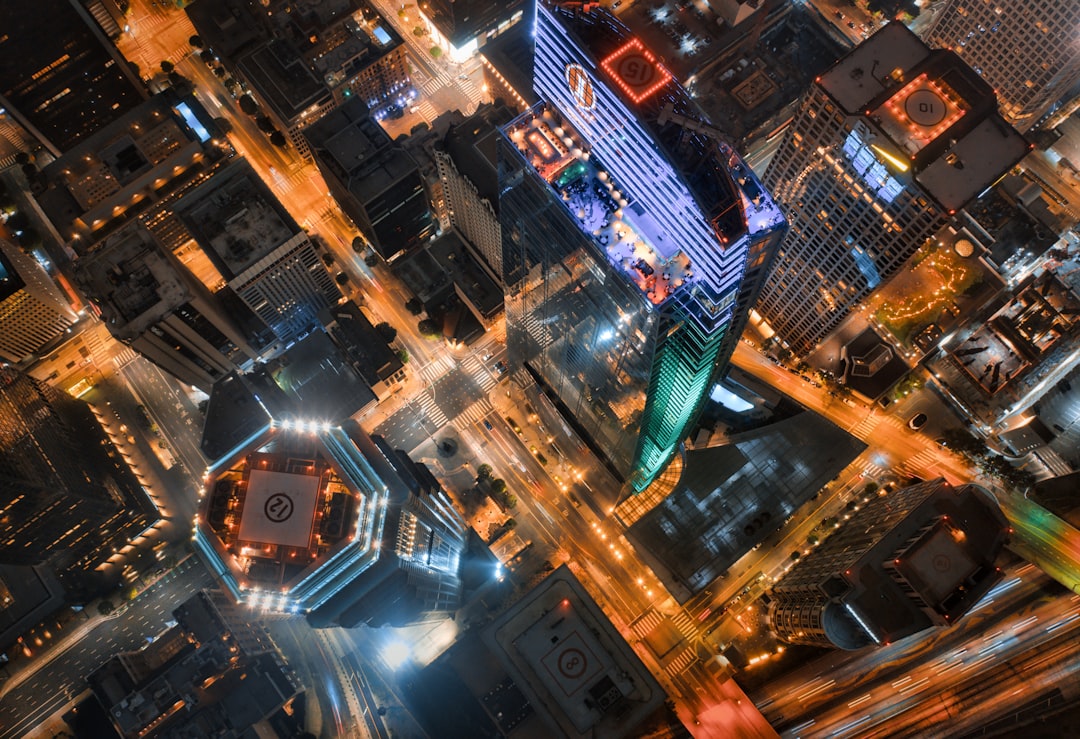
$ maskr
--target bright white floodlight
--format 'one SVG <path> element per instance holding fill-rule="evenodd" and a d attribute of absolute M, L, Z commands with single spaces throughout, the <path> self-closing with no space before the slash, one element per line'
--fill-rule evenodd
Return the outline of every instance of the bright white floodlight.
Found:
<path fill-rule="evenodd" d="M 393 640 L 384 646 L 382 650 L 382 656 L 390 668 L 395 670 L 402 666 L 411 657 L 411 649 L 405 642 L 398 640 Z"/>

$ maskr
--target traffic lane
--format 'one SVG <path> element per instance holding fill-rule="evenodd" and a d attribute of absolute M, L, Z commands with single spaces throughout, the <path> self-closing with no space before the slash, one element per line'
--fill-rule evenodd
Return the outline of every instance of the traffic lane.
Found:
<path fill-rule="evenodd" d="M 143 401 L 146 408 L 196 482 L 208 463 L 202 454 L 199 444 L 202 429 L 197 427 L 193 421 L 198 415 L 197 407 L 181 392 L 168 381 L 157 367 L 148 361 L 139 357 L 124 366 L 122 375 L 134 392 L 135 396 Z"/>
<path fill-rule="evenodd" d="M 170 580 L 157 582 L 127 605 L 127 610 L 114 618 L 102 622 L 76 643 L 54 656 L 28 679 L 0 698 L 0 709 L 15 717 L 15 724 L 0 729 L 0 739 L 22 736 L 27 726 L 35 726 L 48 717 L 55 707 L 41 701 L 41 696 L 56 695 L 67 686 L 81 690 L 87 676 L 117 652 L 139 650 L 146 642 L 147 638 L 157 635 L 165 628 L 162 610 L 169 613 L 198 590 L 210 586 L 212 578 L 200 564 L 182 568 L 179 575 Z"/>
<path fill-rule="evenodd" d="M 758 701 L 764 712 L 774 723 L 782 719 L 796 724 L 796 718 L 807 718 L 845 705 L 853 693 L 863 693 L 870 688 L 890 682 L 918 687 L 921 678 L 935 679 L 975 655 L 986 654 L 989 631 L 993 638 L 1005 638 L 1005 644 L 1011 648 L 1024 648 L 1040 638 L 1042 629 L 1050 622 L 1068 615 L 1074 606 L 1065 599 L 1050 596 L 1053 583 L 1028 564 L 1011 572 L 1025 571 L 1026 581 L 1017 575 L 1002 581 L 977 609 L 950 629 L 935 630 L 871 652 L 857 655 L 833 654 L 767 688 L 764 699 Z M 827 675 L 830 679 L 826 691 L 821 682 Z M 949 656 L 955 659 L 946 667 Z"/>

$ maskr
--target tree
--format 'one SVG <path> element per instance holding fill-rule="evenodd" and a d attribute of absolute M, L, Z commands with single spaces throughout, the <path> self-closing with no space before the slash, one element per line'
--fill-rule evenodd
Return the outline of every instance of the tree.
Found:
<path fill-rule="evenodd" d="M 816 546 L 820 540 L 818 536 L 812 534 L 807 537 L 807 541 L 808 545 L 812 546 Z"/>
<path fill-rule="evenodd" d="M 399 349 L 396 353 L 399 360 L 404 365 L 409 363 L 410 356 L 407 350 L 403 349 Z"/>
<path fill-rule="evenodd" d="M 432 57 L 437 59 L 441 57 L 443 52 L 441 48 L 437 46 L 432 46 L 429 51 Z"/>
<path fill-rule="evenodd" d="M 879 486 L 876 482 L 871 481 L 866 483 L 863 491 L 865 495 L 870 495 L 874 493 L 878 490 Z"/>
<path fill-rule="evenodd" d="M 506 508 L 512 509 L 516 507 L 518 501 L 515 495 L 511 493 L 506 493 L 503 498 L 503 503 Z"/>
<path fill-rule="evenodd" d="M 493 495 L 500 496 L 507 491 L 507 483 L 501 478 L 492 478 L 490 484 Z"/>
<path fill-rule="evenodd" d="M 269 116 L 263 114 L 256 117 L 256 124 L 259 129 L 265 133 L 269 134 L 276 130 L 273 121 Z"/>
<path fill-rule="evenodd" d="M 793 551 L 792 550 L 790 557 L 792 561 L 796 561 L 800 559 L 802 555 L 800 554 L 802 553 L 797 550 Z"/>
<path fill-rule="evenodd" d="M 269 139 L 271 144 L 279 148 L 285 148 L 289 142 L 281 131 L 275 129 L 274 131 L 270 132 Z"/>
<path fill-rule="evenodd" d="M 378 264 L 379 260 L 378 256 L 373 253 L 366 256 L 364 260 L 365 264 L 370 268 L 374 267 Z"/>
<path fill-rule="evenodd" d="M 111 600 L 103 599 L 98 604 L 97 609 L 100 615 L 107 616 L 115 610 L 115 606 Z"/>
<path fill-rule="evenodd" d="M 175 71 L 175 65 L 167 60 L 163 60 L 160 64 L 161 71 L 165 73 L 165 74 L 169 74 Z"/>
<path fill-rule="evenodd" d="M 492 473 L 493 469 L 490 464 L 484 463 L 477 468 L 477 480 L 480 481 L 490 478 Z"/>
<path fill-rule="evenodd" d="M 205 63 L 209 64 L 214 61 L 215 57 L 214 53 L 208 49 L 203 49 L 199 54 L 200 59 Z"/>
<path fill-rule="evenodd" d="M 241 111 L 250 116 L 254 116 L 258 111 L 258 106 L 253 97 L 249 94 L 243 94 L 238 100 L 238 105 Z"/>
<path fill-rule="evenodd" d="M 413 29 L 413 34 L 418 37 L 422 37 L 428 33 L 425 28 L 421 26 L 418 26 Z"/>
<path fill-rule="evenodd" d="M 335 264 L 334 259 L 332 255 L 328 253 L 321 254 L 321 258 L 325 266 L 331 267 Z"/>
<path fill-rule="evenodd" d="M 439 334 L 439 329 L 436 323 L 430 318 L 419 320 L 417 328 L 419 332 L 426 337 L 437 337 Z"/>
<path fill-rule="evenodd" d="M 214 124 L 223 135 L 233 132 L 233 126 L 230 120 L 224 117 L 216 117 L 214 120 Z"/>
<path fill-rule="evenodd" d="M 335 280 L 338 285 L 343 287 L 349 283 L 349 278 L 347 274 L 342 272 L 336 276 Z"/>
<path fill-rule="evenodd" d="M 189 44 L 193 47 L 198 49 L 202 49 L 204 45 L 203 41 L 199 35 L 192 35 L 189 39 Z"/>
<path fill-rule="evenodd" d="M 423 303 L 417 298 L 412 296 L 405 304 L 406 309 L 413 315 L 416 316 L 420 315 L 423 311 Z"/>
<path fill-rule="evenodd" d="M 387 343 L 392 343 L 396 338 L 397 334 L 397 330 L 387 322 L 381 322 L 375 326 L 375 329 Z"/>
<path fill-rule="evenodd" d="M 219 78 L 224 79 L 227 73 L 224 67 L 220 66 L 213 67 L 213 74 Z"/>
<path fill-rule="evenodd" d="M 362 253 L 366 247 L 366 244 L 363 238 L 358 236 L 352 240 L 351 245 L 354 252 L 358 253 Z"/>

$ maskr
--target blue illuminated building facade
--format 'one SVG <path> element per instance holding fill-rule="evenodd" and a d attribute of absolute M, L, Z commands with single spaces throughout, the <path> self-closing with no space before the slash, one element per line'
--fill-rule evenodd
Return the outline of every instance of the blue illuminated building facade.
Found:
<path fill-rule="evenodd" d="M 713 382 L 730 357 L 785 227 L 784 218 L 750 170 L 725 142 L 672 122 L 664 112 L 699 120 L 700 112 L 668 70 L 609 12 L 593 5 L 541 3 L 537 6 L 534 87 L 542 102 L 506 126 L 500 145 L 500 204 L 509 355 L 513 364 L 538 382 L 612 470 L 635 493 L 643 490 L 665 469 L 694 423 Z"/>
<path fill-rule="evenodd" d="M 208 469 L 194 535 L 195 545 L 227 593 L 239 602 L 263 611 L 285 614 L 306 614 L 313 625 L 403 625 L 444 618 L 458 608 L 462 590 L 460 573 L 467 532 L 465 523 L 431 473 L 388 445 L 381 437 L 367 435 L 352 421 L 341 425 L 296 419 L 271 419 Z"/>

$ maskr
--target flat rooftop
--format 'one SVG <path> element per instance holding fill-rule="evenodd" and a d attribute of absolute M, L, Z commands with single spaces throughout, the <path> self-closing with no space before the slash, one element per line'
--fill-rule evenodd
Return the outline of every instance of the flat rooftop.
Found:
<path fill-rule="evenodd" d="M 290 124 L 301 117 L 307 109 L 330 101 L 330 92 L 324 83 L 315 75 L 299 52 L 290 42 L 280 39 L 275 39 L 255 49 L 241 58 L 238 63 L 245 76 L 256 89 L 261 97 L 274 111 L 283 122 Z"/>
<path fill-rule="evenodd" d="M 245 160 L 238 160 L 181 200 L 175 208 L 191 233 L 226 281 L 231 280 L 302 230 Z"/>
<path fill-rule="evenodd" d="M 881 157 L 889 161 L 893 170 L 905 173 L 909 171 L 917 183 L 947 211 L 956 211 L 987 188 L 1031 150 L 1026 140 L 997 113 L 996 93 L 957 55 L 947 50 L 932 50 L 900 22 L 891 22 L 840 60 L 819 79 L 820 85 L 848 115 L 866 117 L 877 126 L 886 139 L 874 146 Z"/>
<path fill-rule="evenodd" d="M 680 602 L 702 590 L 770 534 L 858 456 L 867 446 L 823 417 L 807 411 L 757 429 L 733 435 L 729 444 L 687 451 L 685 468 L 675 490 L 629 527 L 628 538 L 655 563 L 654 570 Z"/>
<path fill-rule="evenodd" d="M 158 246 L 153 236 L 142 227 L 132 227 L 111 236 L 92 254 L 79 260 L 75 272 L 77 282 L 102 311 L 104 320 L 112 329 L 120 332 L 116 336 L 138 335 L 147 327 L 189 300 L 191 295 L 181 276 Z"/>
<path fill-rule="evenodd" d="M 643 719 L 662 704 L 667 696 L 635 653 L 564 564 L 525 595 L 489 627 L 483 639 L 497 652 L 515 683 L 536 710 L 564 735 L 570 737 L 602 736 L 606 739 L 634 736 Z"/>

